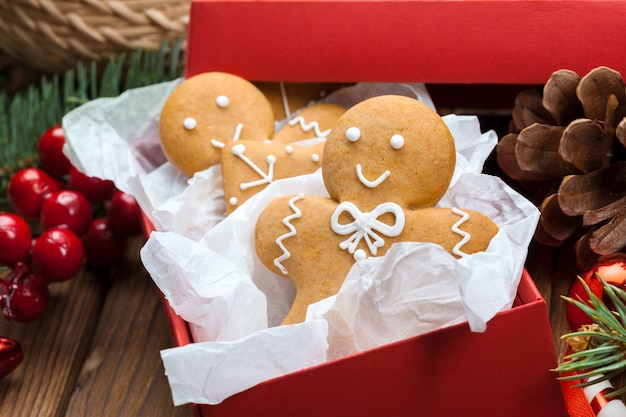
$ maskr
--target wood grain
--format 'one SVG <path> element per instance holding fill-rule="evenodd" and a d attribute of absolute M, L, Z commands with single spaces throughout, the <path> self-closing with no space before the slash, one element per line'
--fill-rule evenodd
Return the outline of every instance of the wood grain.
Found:
<path fill-rule="evenodd" d="M 64 411 L 79 370 L 76 365 L 84 360 L 105 299 L 107 287 L 106 281 L 85 270 L 68 282 L 51 284 L 50 288 L 52 296 L 51 303 L 44 317 L 28 324 L 0 320 L 0 334 L 18 341 L 22 346 L 24 357 L 23 363 L 6 378 L 0 381 L 0 416 L 24 416 L 59 417 L 64 416 Z"/>
<path fill-rule="evenodd" d="M 124 263 L 114 270 L 105 271 L 86 268 L 69 282 L 51 285 L 52 302 L 44 317 L 32 323 L 0 322 L 0 335 L 20 341 L 24 352 L 24 360 L 16 370 L 0 381 L 0 416 L 24 417 L 131 416 L 191 416 L 190 407 L 173 407 L 170 391 L 158 351 L 171 345 L 164 313 L 161 308 L 158 291 L 141 265 L 138 254 L 142 239 L 136 239 Z"/>
<path fill-rule="evenodd" d="M 93 410 L 98 410 L 104 416 L 189 416 L 190 412 L 184 407 L 173 409 L 171 396 L 158 351 L 171 345 L 167 331 L 167 325 L 161 306 L 158 291 L 139 262 L 126 262 L 116 275 L 110 289 L 88 354 L 80 372 L 66 415 L 71 416 L 91 416 Z"/>

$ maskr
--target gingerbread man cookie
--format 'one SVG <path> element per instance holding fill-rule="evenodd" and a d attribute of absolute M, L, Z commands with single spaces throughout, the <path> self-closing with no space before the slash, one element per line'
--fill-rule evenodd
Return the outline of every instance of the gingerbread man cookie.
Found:
<path fill-rule="evenodd" d="M 276 180 L 311 173 L 320 168 L 325 140 L 339 117 L 345 112 L 346 108 L 332 104 L 316 104 L 308 107 L 292 118 L 281 131 L 279 131 L 271 141 L 249 141 L 243 140 L 230 142 L 225 145 L 222 154 L 222 174 L 227 213 L 228 215 L 252 196 Z"/>
<path fill-rule="evenodd" d="M 262 141 L 271 137 L 274 132 L 274 115 L 271 105 L 263 93 L 251 83 L 235 75 L 219 72 L 208 72 L 197 75 L 185 80 L 170 94 L 163 107 L 159 123 L 162 148 L 169 161 L 184 174 L 191 176 L 196 172 L 220 163 L 222 150 L 226 143 L 239 140 L 249 140 Z"/>
<path fill-rule="evenodd" d="M 255 232 L 255 244 L 258 256 L 265 266 L 276 273 L 287 276 L 295 283 L 296 297 L 284 324 L 304 321 L 308 305 L 336 293 L 355 261 L 367 257 L 384 255 L 393 243 L 407 241 L 432 242 L 440 245 L 456 257 L 485 250 L 499 229 L 486 215 L 467 209 L 434 207 L 448 189 L 455 167 L 455 149 L 453 139 L 446 125 L 437 113 L 415 99 L 398 96 L 381 96 L 366 100 L 349 109 L 339 120 L 327 139 L 323 157 L 322 176 L 330 198 L 302 194 L 282 197 L 272 201 L 259 217 Z"/>

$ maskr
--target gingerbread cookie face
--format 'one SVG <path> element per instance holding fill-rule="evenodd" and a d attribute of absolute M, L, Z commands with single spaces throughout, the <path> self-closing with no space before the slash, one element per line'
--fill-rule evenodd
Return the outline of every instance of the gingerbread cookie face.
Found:
<path fill-rule="evenodd" d="M 294 144 L 276 144 L 272 142 L 250 141 L 229 142 L 224 148 L 222 156 L 222 172 L 227 214 L 229 214 L 251 197 L 275 180 L 313 172 L 321 167 L 321 160 L 324 146 L 324 142 L 319 140 L 317 144 L 305 146 Z"/>
<path fill-rule="evenodd" d="M 385 201 L 389 199 L 406 208 L 416 208 L 432 206 L 445 194 L 454 171 L 456 155 L 453 139 L 443 120 L 432 110 L 415 99 L 398 96 L 381 96 L 360 103 L 348 110 L 335 127 L 327 139 L 324 158 L 327 162 L 324 166 L 323 174 L 326 187 L 331 197 L 337 201 L 351 201 L 366 206 L 371 202 Z"/>
<path fill-rule="evenodd" d="M 169 161 L 184 174 L 191 176 L 196 172 L 220 163 L 221 159 L 221 150 L 227 142 L 239 140 L 264 140 L 272 136 L 274 128 L 274 115 L 270 104 L 262 92 L 251 83 L 234 75 L 218 72 L 210 72 L 197 75 L 186 80 L 173 91 L 164 105 L 160 118 L 160 129 L 161 143 L 165 154 Z"/>
<path fill-rule="evenodd" d="M 300 112 L 292 117 L 287 123 L 274 137 L 272 143 L 288 143 L 316 138 L 325 138 L 330 134 L 338 119 L 345 113 L 346 109 L 341 106 L 333 104 L 319 103 L 305 108 Z"/>
<path fill-rule="evenodd" d="M 382 96 L 367 100 L 348 110 L 340 119 L 327 139 L 322 167 L 324 182 L 331 198 L 301 194 L 277 198 L 261 213 L 256 226 L 255 243 L 258 256 L 267 268 L 292 279 L 296 287 L 296 298 L 284 324 L 304 321 L 307 306 L 336 293 L 354 262 L 373 256 L 383 256 L 395 242 L 430 242 L 440 245 L 452 255 L 458 257 L 485 250 L 498 230 L 497 225 L 485 215 L 469 209 L 434 207 L 447 189 L 454 170 L 455 152 L 451 134 L 439 116 L 416 100 L 397 96 Z M 428 164 L 428 169 L 413 164 Z"/>

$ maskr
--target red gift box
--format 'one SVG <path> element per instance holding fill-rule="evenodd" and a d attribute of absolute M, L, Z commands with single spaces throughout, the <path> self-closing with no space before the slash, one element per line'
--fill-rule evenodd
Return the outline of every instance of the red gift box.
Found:
<path fill-rule="evenodd" d="M 194 405 L 197 417 L 227 417 L 252 415 L 260 417 L 330 417 L 334 416 L 351 417 L 378 416 L 412 417 L 420 415 L 437 416 L 549 417 L 567 416 L 560 386 L 550 369 L 557 366 L 546 305 L 528 274 L 524 271 L 515 304 L 511 309 L 497 314 L 489 323 L 485 333 L 472 333 L 467 324 L 461 324 L 366 351 L 263 382 L 252 388 L 228 398 L 218 405 Z M 188 325 L 163 301 L 175 344 L 182 345 L 192 342 Z"/>
<path fill-rule="evenodd" d="M 568 68 L 583 74 L 600 63 L 619 70 L 626 62 L 626 52 L 600 48 L 623 27 L 619 16 L 626 14 L 626 3 L 581 1 L 380 1 L 286 1 L 194 0 L 191 5 L 186 76 L 208 71 L 226 71 L 254 81 L 321 81 L 342 82 L 369 81 L 449 83 L 544 83 L 555 69 Z M 484 333 L 472 333 L 467 324 L 461 324 L 342 358 L 264 382 L 215 405 L 199 405 L 194 408 L 198 416 L 360 416 L 567 416 L 561 388 L 552 370 L 557 364 L 547 307 L 529 275 L 524 271 L 514 306 L 491 319 Z M 164 303 L 175 345 L 183 345 L 193 341 L 187 324 Z M 601 33 L 593 28 L 603 25 Z"/>

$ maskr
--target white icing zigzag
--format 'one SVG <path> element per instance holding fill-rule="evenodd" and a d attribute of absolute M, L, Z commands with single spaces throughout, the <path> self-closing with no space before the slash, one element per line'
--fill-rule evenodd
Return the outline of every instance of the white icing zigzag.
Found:
<path fill-rule="evenodd" d="M 302 116 L 298 116 L 290 121 L 289 124 L 293 126 L 299 123 L 301 128 L 305 133 L 313 129 L 317 137 L 324 138 L 330 134 L 331 130 L 332 129 L 328 129 L 322 132 L 320 129 L 319 125 L 315 120 L 307 124 Z"/>
<path fill-rule="evenodd" d="M 294 219 L 300 218 L 302 213 L 295 205 L 295 202 L 300 200 L 304 198 L 304 194 L 300 194 L 295 196 L 289 200 L 289 205 L 294 213 L 288 216 L 283 219 L 283 223 L 290 231 L 282 235 L 276 239 L 276 244 L 280 247 L 283 252 L 282 255 L 274 259 L 274 264 L 283 274 L 287 275 L 288 272 L 281 262 L 286 260 L 290 258 L 291 254 L 282 243 L 286 238 L 292 237 L 296 235 L 296 229 L 290 222 Z"/>
<path fill-rule="evenodd" d="M 466 244 L 471 238 L 471 234 L 467 232 L 460 229 L 459 227 L 469 219 L 469 214 L 457 208 L 451 208 L 452 212 L 457 215 L 462 216 L 452 227 L 452 231 L 458 235 L 462 236 L 462 240 L 455 245 L 452 251 L 454 255 L 460 256 L 464 256 L 468 255 L 459 249 Z"/>

